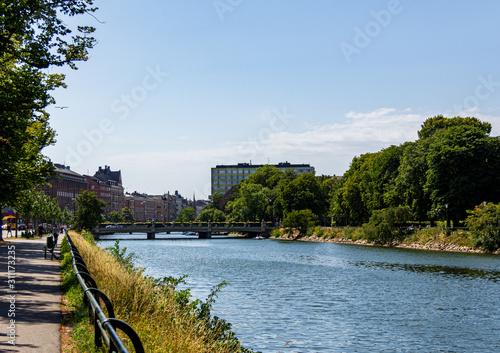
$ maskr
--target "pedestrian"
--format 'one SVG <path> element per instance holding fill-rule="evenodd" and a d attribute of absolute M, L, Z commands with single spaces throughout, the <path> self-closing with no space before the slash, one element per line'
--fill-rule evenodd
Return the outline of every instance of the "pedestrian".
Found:
<path fill-rule="evenodd" d="M 54 248 L 57 244 L 58 238 L 59 232 L 60 234 L 60 229 L 57 224 L 56 224 L 54 228 L 53 228 L 54 244 Z"/>
<path fill-rule="evenodd" d="M 9 222 L 7 225 L 7 236 L 10 234 L 12 237 L 12 228 Z"/>
<path fill-rule="evenodd" d="M 44 229 L 43 224 L 40 224 L 38 228 L 38 232 L 40 237 L 43 236 Z"/>

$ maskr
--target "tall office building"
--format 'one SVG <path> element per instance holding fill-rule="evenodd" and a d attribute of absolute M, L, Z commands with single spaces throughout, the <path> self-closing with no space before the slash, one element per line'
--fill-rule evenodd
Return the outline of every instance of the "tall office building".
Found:
<path fill-rule="evenodd" d="M 246 179 L 258 169 L 265 165 L 255 165 L 248 163 L 239 163 L 235 165 L 217 165 L 215 168 L 211 168 L 211 191 L 212 195 L 217 192 L 224 194 L 228 190 L 232 187 L 241 183 L 245 179 Z M 292 164 L 288 162 L 283 162 L 273 165 L 271 165 L 283 171 L 292 170 L 298 174 L 310 173 L 314 173 L 316 169 L 308 164 Z"/>

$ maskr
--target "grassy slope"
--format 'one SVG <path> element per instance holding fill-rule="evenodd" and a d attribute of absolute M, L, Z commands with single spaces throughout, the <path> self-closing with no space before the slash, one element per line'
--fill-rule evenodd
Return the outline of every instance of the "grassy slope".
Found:
<path fill-rule="evenodd" d="M 212 323 L 200 318 L 191 303 L 179 303 L 178 295 L 171 286 L 156 285 L 152 279 L 143 277 L 140 271 L 128 271 L 117 259 L 95 245 L 90 243 L 79 234 L 70 232 L 72 239 L 85 261 L 90 273 L 95 280 L 98 286 L 110 299 L 114 306 L 116 317 L 128 323 L 138 334 L 144 346 L 146 352 L 176 352 L 181 353 L 222 352 L 236 352 L 245 351 L 234 337 L 227 335 L 228 330 L 222 330 Z M 81 298 L 81 289 L 78 295 L 78 286 L 71 286 L 73 276 L 63 262 L 63 278 L 66 296 L 69 300 L 75 322 L 74 337 L 76 351 L 89 351 L 93 345 L 93 335 L 88 333 L 92 328 L 86 322 L 86 318 L 82 316 L 85 310 Z"/>

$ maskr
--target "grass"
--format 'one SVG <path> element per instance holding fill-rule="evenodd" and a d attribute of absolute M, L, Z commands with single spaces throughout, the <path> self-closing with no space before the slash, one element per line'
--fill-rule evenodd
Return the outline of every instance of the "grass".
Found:
<path fill-rule="evenodd" d="M 426 228 L 414 232 L 404 240 L 404 243 L 411 244 L 417 244 L 424 245 L 429 243 L 442 244 L 453 244 L 458 246 L 469 247 L 475 247 L 476 241 L 474 236 L 468 231 L 462 230 L 452 231 L 448 231 L 442 228 L 431 227 L 433 228 Z"/>
<path fill-rule="evenodd" d="M 407 244 L 416 244 L 420 245 L 433 244 L 442 244 L 440 245 L 452 244 L 463 247 L 476 247 L 477 239 L 469 231 L 461 230 L 450 231 L 440 227 L 431 227 L 414 231 L 403 239 L 400 243 Z M 362 227 L 336 227 L 330 228 L 320 227 L 316 227 L 310 236 L 327 241 L 331 240 L 348 239 L 354 241 L 361 240 L 365 240 L 365 236 Z M 273 237 L 278 238 L 287 234 L 288 230 L 282 229 L 281 230 L 275 229 L 272 234 Z"/>
<path fill-rule="evenodd" d="M 137 333 L 141 339 L 146 352 L 176 352 L 181 353 L 224 352 L 252 352 L 243 348 L 230 329 L 230 325 L 210 315 L 211 302 L 204 303 L 194 302 L 189 299 L 188 293 L 175 291 L 174 285 L 160 284 L 152 278 L 144 277 L 141 270 L 133 269 L 127 269 L 124 263 L 104 250 L 89 242 L 81 235 L 75 232 L 70 232 L 71 237 L 87 265 L 89 272 L 97 283 L 97 287 L 107 295 L 113 304 L 116 317 L 128 323 Z M 74 293 L 72 288 L 65 293 L 74 308 L 74 314 L 75 322 L 80 316 L 80 306 L 81 289 L 79 294 Z M 85 325 L 75 324 L 74 340 L 85 342 L 89 341 Z M 86 342 L 77 345 L 77 351 L 93 351 Z M 72 281 L 70 274 L 66 273 L 67 283 Z M 89 340 L 93 342 L 93 336 Z"/>

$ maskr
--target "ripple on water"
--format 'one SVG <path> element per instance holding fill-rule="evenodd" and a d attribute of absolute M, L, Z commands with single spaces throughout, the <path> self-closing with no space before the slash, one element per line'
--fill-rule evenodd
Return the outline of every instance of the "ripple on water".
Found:
<path fill-rule="evenodd" d="M 249 348 L 264 352 L 419 352 L 491 353 L 500 350 L 498 335 L 500 331 L 500 308 L 498 304 L 500 257 L 408 251 L 403 250 L 315 243 L 239 240 L 184 240 L 126 241 L 119 243 L 140 256 L 139 265 L 146 268 L 146 273 L 157 277 L 189 275 L 187 282 L 196 298 L 205 299 L 213 286 L 225 280 L 230 284 L 220 292 L 214 307 L 214 314 L 231 322 L 238 338 Z"/>

